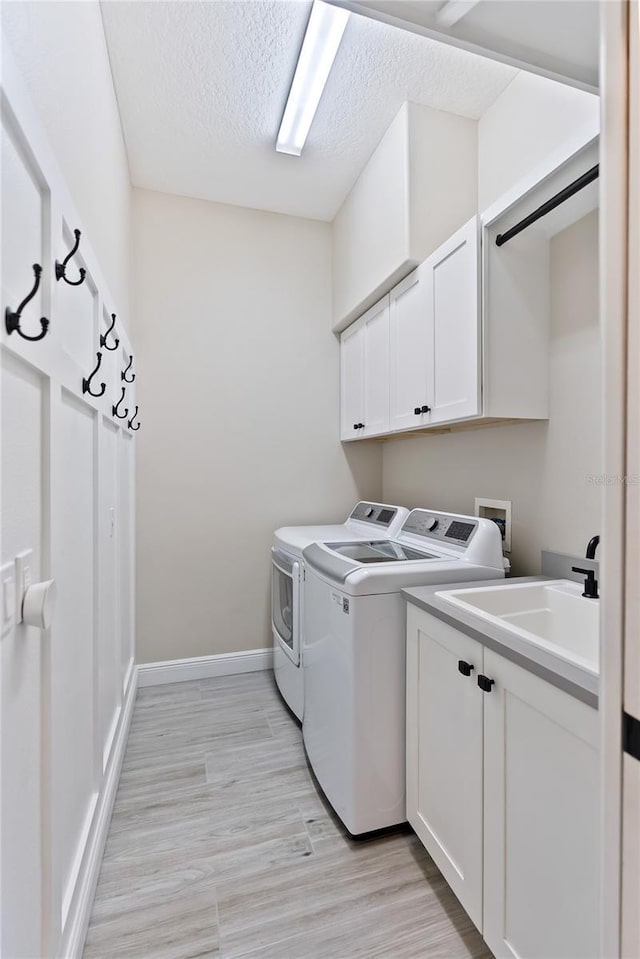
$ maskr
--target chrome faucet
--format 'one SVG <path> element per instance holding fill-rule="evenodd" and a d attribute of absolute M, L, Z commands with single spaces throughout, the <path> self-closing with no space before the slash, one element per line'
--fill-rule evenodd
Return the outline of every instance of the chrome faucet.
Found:
<path fill-rule="evenodd" d="M 600 536 L 595 534 L 590 540 L 587 546 L 585 559 L 586 558 L 591 560 L 595 559 L 595 553 L 600 541 Z"/>

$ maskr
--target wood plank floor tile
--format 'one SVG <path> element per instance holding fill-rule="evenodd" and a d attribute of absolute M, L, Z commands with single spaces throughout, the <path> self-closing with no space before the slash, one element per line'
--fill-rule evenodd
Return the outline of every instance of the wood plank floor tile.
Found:
<path fill-rule="evenodd" d="M 205 884 L 173 898 L 162 893 L 155 902 L 137 902 L 135 887 L 131 888 L 127 904 L 119 902 L 105 916 L 97 913 L 92 916 L 84 952 L 84 959 L 207 959 L 219 956 L 215 887 L 211 884 Z"/>
<path fill-rule="evenodd" d="M 192 959 L 215 956 L 219 959 L 471 959 L 490 959 L 489 951 L 414 834 L 408 828 L 363 842 L 352 840 L 317 787 L 307 764 L 300 726 L 282 703 L 270 674 L 256 673 L 139 689 L 85 950 L 85 959 Z"/>

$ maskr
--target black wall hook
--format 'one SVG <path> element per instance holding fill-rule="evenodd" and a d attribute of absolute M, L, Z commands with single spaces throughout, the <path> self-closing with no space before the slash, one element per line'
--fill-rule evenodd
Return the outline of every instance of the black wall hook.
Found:
<path fill-rule="evenodd" d="M 68 285 L 79 286 L 85 281 L 86 271 L 83 267 L 79 267 L 79 279 L 75 280 L 69 280 L 66 276 L 66 267 L 68 263 L 78 250 L 81 234 L 79 229 L 74 230 L 75 241 L 74 245 L 65 258 L 62 263 L 55 261 L 55 272 L 56 280 L 64 279 Z"/>
<path fill-rule="evenodd" d="M 140 423 L 134 426 L 133 424 L 138 414 L 138 405 L 136 405 L 134 413 L 130 420 L 128 422 L 128 428 L 133 431 L 136 431 L 140 429 Z"/>
<path fill-rule="evenodd" d="M 100 334 L 100 346 L 109 351 L 115 351 L 119 345 L 119 339 L 115 337 L 114 345 L 110 347 L 107 343 L 107 338 L 114 328 L 116 321 L 116 313 L 111 314 L 112 322 L 104 334 Z"/>
<path fill-rule="evenodd" d="M 45 337 L 49 326 L 49 320 L 43 316 L 40 320 L 41 331 L 38 335 L 32 336 L 24 333 L 20 326 L 21 315 L 24 309 L 33 298 L 37 292 L 39 287 L 42 268 L 39 264 L 33 264 L 34 280 L 34 285 L 30 292 L 19 305 L 17 311 L 12 311 L 8 306 L 5 311 L 5 324 L 6 330 L 9 335 L 15 331 L 25 340 L 34 341 L 39 341 Z"/>
<path fill-rule="evenodd" d="M 124 371 L 121 371 L 121 380 L 129 384 L 133 383 L 135 379 L 135 373 L 131 373 L 131 379 L 127 378 L 126 374 L 130 369 L 132 365 L 133 361 L 133 355 L 130 355 L 129 362 L 127 366 Z"/>
<path fill-rule="evenodd" d="M 82 383 L 82 394 L 88 393 L 94 397 L 100 397 L 105 394 L 106 386 L 105 382 L 101 383 L 100 391 L 94 393 L 91 389 L 91 382 L 93 378 L 98 372 L 101 366 L 102 356 L 101 352 L 97 352 L 97 365 L 88 378 L 83 378 Z"/>
<path fill-rule="evenodd" d="M 120 398 L 116 404 L 112 406 L 112 415 L 119 419 L 123 419 L 127 418 L 128 414 L 128 408 L 126 408 L 122 414 L 118 412 L 121 403 L 124 401 L 126 388 L 123 385 Z"/>

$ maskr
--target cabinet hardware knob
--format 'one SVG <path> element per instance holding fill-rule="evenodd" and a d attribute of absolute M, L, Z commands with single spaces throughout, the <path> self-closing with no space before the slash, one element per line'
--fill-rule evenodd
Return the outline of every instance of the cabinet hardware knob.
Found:
<path fill-rule="evenodd" d="M 461 674 L 468 677 L 474 669 L 474 666 L 463 660 L 458 660 L 458 669 Z"/>
<path fill-rule="evenodd" d="M 365 424 L 361 423 L 359 423 L 358 426 L 359 429 L 363 429 L 365 428 Z"/>
<path fill-rule="evenodd" d="M 357 423 L 353 425 L 353 429 L 356 430 L 360 427 L 358 425 Z"/>
<path fill-rule="evenodd" d="M 431 412 L 431 407 L 430 407 L 427 405 L 423 405 L 421 408 L 420 412 L 423 413 L 427 413 Z"/>
<path fill-rule="evenodd" d="M 419 407 L 415 407 L 414 410 L 414 414 L 417 415 L 421 415 L 422 411 L 423 410 Z"/>
<path fill-rule="evenodd" d="M 491 692 L 492 687 L 495 683 L 494 679 L 490 679 L 482 674 L 477 676 L 477 685 L 485 692 Z"/>

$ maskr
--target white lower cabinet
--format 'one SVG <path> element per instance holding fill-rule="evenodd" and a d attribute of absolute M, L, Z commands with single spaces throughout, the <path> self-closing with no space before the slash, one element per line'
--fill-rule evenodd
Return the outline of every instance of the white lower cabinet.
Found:
<path fill-rule="evenodd" d="M 588 959 L 599 954 L 598 857 L 598 716 L 597 711 L 409 603 L 407 615 L 407 818 L 496 957 L 514 959 Z"/>
<path fill-rule="evenodd" d="M 482 660 L 482 647 L 470 637 L 434 620 L 415 606 L 407 605 L 407 804 L 408 820 L 478 928 L 482 928 L 483 701 L 475 682 Z M 470 677 L 463 677 L 458 668 L 459 660 L 473 666 Z"/>

